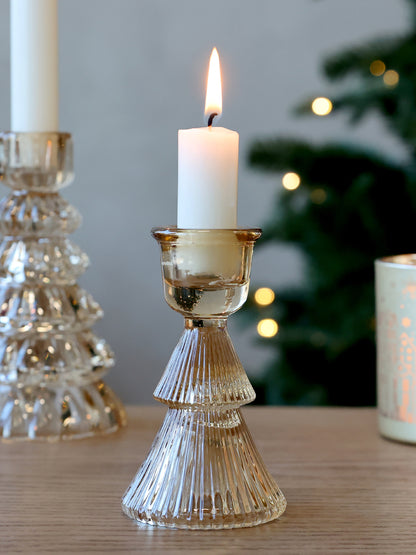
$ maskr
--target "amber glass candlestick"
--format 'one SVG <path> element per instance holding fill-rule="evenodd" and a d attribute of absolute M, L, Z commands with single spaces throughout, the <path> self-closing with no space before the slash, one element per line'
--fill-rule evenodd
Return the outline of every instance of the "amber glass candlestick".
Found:
<path fill-rule="evenodd" d="M 172 228 L 155 228 L 152 233 L 160 245 L 165 299 L 170 306 L 185 317 L 185 328 L 154 394 L 155 398 L 168 406 L 168 412 L 148 455 L 123 497 L 122 506 L 127 516 L 142 522 L 175 528 L 205 529 L 237 528 L 257 525 L 276 518 L 284 512 L 286 505 L 285 498 L 264 465 L 247 428 L 239 407 L 255 400 L 254 391 L 232 345 L 227 329 L 227 317 L 240 308 L 247 298 L 253 246 L 261 232 L 257 229 L 215 230 L 188 230 Z"/>

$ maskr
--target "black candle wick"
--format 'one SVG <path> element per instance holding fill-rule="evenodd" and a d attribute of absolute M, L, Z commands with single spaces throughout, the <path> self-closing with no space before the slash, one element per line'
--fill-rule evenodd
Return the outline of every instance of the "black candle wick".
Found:
<path fill-rule="evenodd" d="M 214 118 L 219 115 L 217 114 L 219 113 L 214 113 L 210 114 L 208 121 L 208 127 L 211 127 L 213 123 Z"/>

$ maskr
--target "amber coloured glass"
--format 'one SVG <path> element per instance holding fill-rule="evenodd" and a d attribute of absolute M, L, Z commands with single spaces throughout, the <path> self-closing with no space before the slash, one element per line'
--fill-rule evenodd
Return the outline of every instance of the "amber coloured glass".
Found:
<path fill-rule="evenodd" d="M 173 228 L 157 228 L 152 231 L 161 246 L 162 273 L 166 302 L 185 317 L 185 328 L 154 394 L 155 398 L 168 406 L 166 417 L 147 457 L 123 497 L 122 508 L 127 515 L 141 522 L 175 528 L 205 529 L 237 528 L 257 525 L 279 517 L 286 508 L 285 498 L 264 465 L 238 407 L 254 400 L 255 394 L 233 346 L 227 330 L 227 317 L 242 306 L 247 297 L 253 246 L 261 232 L 257 229 L 215 230 L 184 230 Z"/>

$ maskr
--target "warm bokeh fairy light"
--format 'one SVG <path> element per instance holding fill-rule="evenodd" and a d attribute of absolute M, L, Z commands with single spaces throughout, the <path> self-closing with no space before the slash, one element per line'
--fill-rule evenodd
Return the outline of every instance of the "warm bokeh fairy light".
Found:
<path fill-rule="evenodd" d="M 298 188 L 301 182 L 300 176 L 297 174 L 293 172 L 288 172 L 283 176 L 282 180 L 282 184 L 285 189 L 290 190 L 294 190 Z"/>
<path fill-rule="evenodd" d="M 257 289 L 254 295 L 254 298 L 257 304 L 264 306 L 270 305 L 275 299 L 275 294 L 273 290 L 267 287 L 263 287 L 258 289 Z"/>
<path fill-rule="evenodd" d="M 386 68 L 386 67 L 383 61 L 379 60 L 374 60 L 370 65 L 370 73 L 375 76 L 380 76 L 385 72 Z"/>
<path fill-rule="evenodd" d="M 325 190 L 321 188 L 316 188 L 311 191 L 310 196 L 311 201 L 315 204 L 323 204 L 327 198 L 327 194 Z"/>
<path fill-rule="evenodd" d="M 327 98 L 323 97 L 325 96 L 321 96 L 317 98 L 311 103 L 312 112 L 318 116 L 327 116 L 332 110 L 332 102 Z"/>
<path fill-rule="evenodd" d="M 217 49 L 213 48 L 210 59 L 209 66 L 206 95 L 205 106 L 205 116 L 208 117 L 212 114 L 216 113 L 219 116 L 222 112 L 222 95 L 221 76 L 219 55 Z"/>
<path fill-rule="evenodd" d="M 333 105 L 332 104 L 332 103 L 328 98 L 324 97 L 317 97 L 319 98 L 315 98 L 311 105 L 311 108 L 314 114 L 321 116 L 325 116 L 329 114 L 332 110 Z"/>
<path fill-rule="evenodd" d="M 277 323 L 274 319 L 263 319 L 258 322 L 257 329 L 257 331 L 259 335 L 266 338 L 270 338 L 276 335 L 278 331 L 279 327 Z"/>
<path fill-rule="evenodd" d="M 389 70 L 384 73 L 383 80 L 386 86 L 393 87 L 397 85 L 399 81 L 399 75 L 397 71 L 393 70 Z"/>

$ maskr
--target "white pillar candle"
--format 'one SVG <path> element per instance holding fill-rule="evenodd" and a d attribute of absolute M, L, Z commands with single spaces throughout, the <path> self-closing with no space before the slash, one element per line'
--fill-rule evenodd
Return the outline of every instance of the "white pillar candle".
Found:
<path fill-rule="evenodd" d="M 238 149 L 239 139 L 238 133 L 224 128 L 212 127 L 212 115 L 219 116 L 222 108 L 221 85 L 218 52 L 214 48 L 210 61 L 205 112 L 210 124 L 204 128 L 179 130 L 178 137 L 178 217 L 177 224 L 179 228 L 198 229 L 206 229 L 235 228 L 237 224 Z"/>
<path fill-rule="evenodd" d="M 235 228 L 237 224 L 237 191 L 238 169 L 238 150 L 239 136 L 236 132 L 223 128 L 215 128 L 211 126 L 206 128 L 179 130 L 178 138 L 178 227 L 200 229 L 213 228 Z"/>
<path fill-rule="evenodd" d="M 10 0 L 10 13 L 11 27 L 10 31 L 11 59 L 11 130 L 18 132 L 32 132 L 57 131 L 59 127 L 58 120 L 58 31 L 57 0 Z"/>

